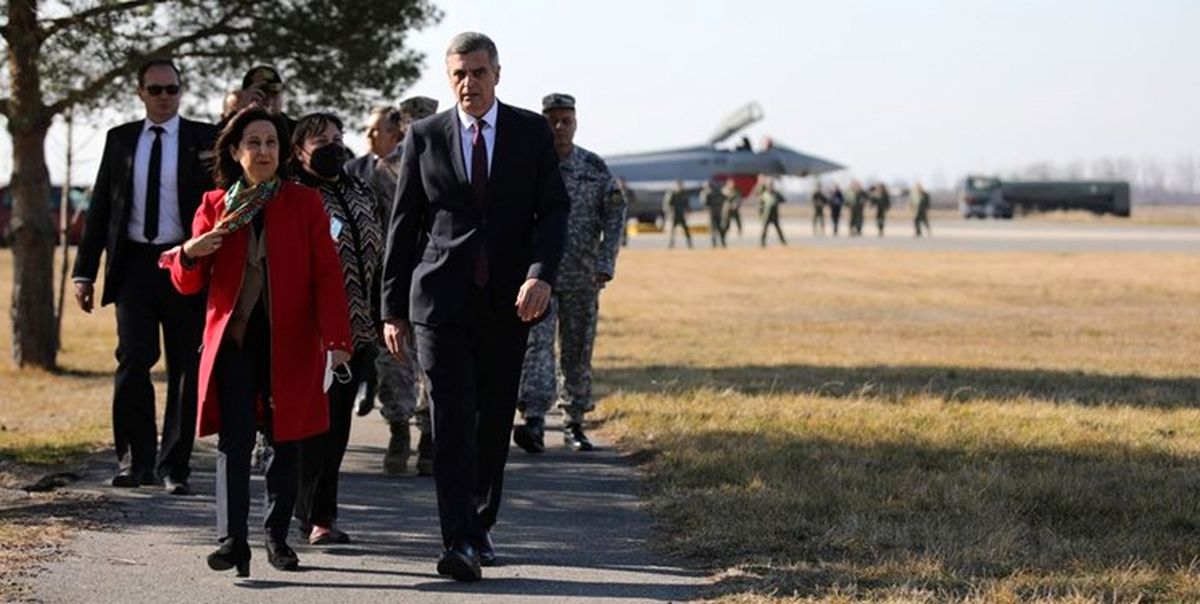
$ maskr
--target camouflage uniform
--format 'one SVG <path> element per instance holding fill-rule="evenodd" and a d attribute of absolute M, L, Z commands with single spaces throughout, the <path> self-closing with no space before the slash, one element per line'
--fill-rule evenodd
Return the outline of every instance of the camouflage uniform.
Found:
<path fill-rule="evenodd" d="M 769 228 L 773 225 L 779 237 L 781 244 L 786 245 L 786 241 L 779 220 L 779 205 L 785 201 L 781 194 L 773 189 L 764 188 L 759 194 L 760 204 L 759 211 L 763 220 L 762 231 L 760 242 L 761 246 L 765 247 Z"/>
<path fill-rule="evenodd" d="M 723 238 L 728 233 L 731 223 L 736 222 L 738 230 L 738 236 L 740 237 L 742 233 L 742 224 L 740 216 L 740 210 L 743 199 L 741 194 L 733 183 L 730 180 L 721 190 L 723 197 L 722 220 L 722 226 Z"/>
<path fill-rule="evenodd" d="M 850 236 L 861 236 L 864 219 L 864 211 L 868 196 L 866 191 L 859 189 L 851 191 L 850 206 Z"/>
<path fill-rule="evenodd" d="M 928 193 L 922 190 L 918 192 L 913 193 L 911 202 L 914 207 L 915 215 L 914 219 L 915 235 L 919 238 L 922 234 L 922 225 L 924 225 L 924 235 L 931 235 L 931 231 L 928 216 L 928 210 L 930 206 L 930 197 Z"/>
<path fill-rule="evenodd" d="M 417 426 L 423 439 L 432 435 L 428 391 L 425 374 L 420 368 L 415 351 L 408 341 L 404 362 L 400 361 L 390 354 L 385 345 L 379 342 L 375 365 L 377 384 L 374 396 L 380 407 L 380 413 L 395 431 L 407 431 L 409 420 L 415 417 Z M 397 146 L 396 150 L 387 156 L 379 159 L 372 174 L 370 185 L 375 197 L 377 211 L 383 224 L 388 224 L 395 195 L 402 156 L 402 147 Z M 437 102 L 425 97 L 413 97 L 401 103 L 402 128 L 407 131 L 408 124 L 415 120 L 431 115 L 436 112 Z"/>
<path fill-rule="evenodd" d="M 665 220 L 670 230 L 669 247 L 673 249 L 675 240 L 675 231 L 677 226 L 682 227 L 689 248 L 693 247 L 690 231 L 686 222 L 686 212 L 688 205 L 688 198 L 686 192 L 675 190 L 664 193 L 663 208 Z"/>
<path fill-rule="evenodd" d="M 814 235 L 820 234 L 823 235 L 825 231 L 825 220 L 824 209 L 828 202 L 827 198 L 818 186 L 812 193 L 811 198 L 813 209 L 812 226 Z"/>
<path fill-rule="evenodd" d="M 880 184 L 872 189 L 871 200 L 876 209 L 876 221 L 879 237 L 883 236 L 886 223 L 886 215 L 891 206 L 890 196 L 885 185 Z"/>
<path fill-rule="evenodd" d="M 560 160 L 560 170 L 571 201 L 565 248 L 554 286 L 552 305 L 544 319 L 531 329 L 522 372 L 518 405 L 525 418 L 544 416 L 555 398 L 571 422 L 581 423 L 585 413 L 594 408 L 591 386 L 591 358 L 596 329 L 599 291 L 595 281 L 597 274 L 613 276 L 628 204 L 602 158 L 576 145 L 567 157 Z M 559 352 L 556 372 L 554 351 L 556 328 Z"/>
<path fill-rule="evenodd" d="M 718 191 L 714 190 L 706 183 L 702 189 L 700 194 L 702 202 L 708 210 L 709 214 L 710 234 L 713 248 L 719 246 L 726 247 L 723 226 L 723 216 L 724 198 Z"/>

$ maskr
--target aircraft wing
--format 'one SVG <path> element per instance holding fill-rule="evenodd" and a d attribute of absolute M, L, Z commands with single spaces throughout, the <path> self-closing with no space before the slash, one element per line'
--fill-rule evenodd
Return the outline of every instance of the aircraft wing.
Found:
<path fill-rule="evenodd" d="M 804 154 L 776 144 L 769 149 L 761 151 L 716 149 L 710 146 L 702 146 L 663 151 L 612 156 L 604 158 L 612 174 L 631 182 L 705 181 L 720 176 L 736 174 L 756 174 L 806 176 L 841 170 L 843 166 L 821 158 Z"/>

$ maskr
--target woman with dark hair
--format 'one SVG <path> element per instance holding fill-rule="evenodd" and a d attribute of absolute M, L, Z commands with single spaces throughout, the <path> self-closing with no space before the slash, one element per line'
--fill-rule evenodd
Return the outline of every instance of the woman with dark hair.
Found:
<path fill-rule="evenodd" d="M 322 382 L 327 367 L 344 364 L 351 349 L 347 305 L 337 253 L 329 236 L 330 226 L 317 191 L 279 178 L 283 120 L 259 108 L 248 108 L 235 115 L 220 133 L 214 148 L 216 190 L 206 193 L 193 221 L 193 237 L 163 256 L 162 265 L 169 269 L 174 286 L 185 295 L 208 288 L 206 320 L 199 371 L 199 436 L 218 433 L 217 478 L 217 519 L 220 548 L 207 557 L 209 567 L 218 571 L 236 567 L 238 576 L 249 576 L 248 530 L 250 461 L 256 429 L 264 432 L 275 451 L 265 471 L 267 497 L 265 514 L 266 547 L 270 564 L 281 570 L 296 570 L 299 558 L 285 542 L 297 491 L 298 441 L 328 431 L 328 405 Z"/>
<path fill-rule="evenodd" d="M 344 279 L 354 350 L 349 362 L 350 380 L 331 385 L 328 398 L 330 430 L 300 443 L 300 466 L 299 493 L 294 512 L 309 544 L 349 543 L 350 537 L 336 525 L 339 471 L 348 443 L 356 393 L 373 371 L 381 331 L 378 320 L 378 277 L 384 245 L 382 229 L 371 190 L 363 181 L 346 173 L 343 168 L 346 151 L 343 141 L 343 124 L 339 118 L 330 113 L 314 113 L 300 118 L 292 134 L 289 168 L 300 182 L 319 191 L 330 225 L 329 235 L 336 246 Z"/>

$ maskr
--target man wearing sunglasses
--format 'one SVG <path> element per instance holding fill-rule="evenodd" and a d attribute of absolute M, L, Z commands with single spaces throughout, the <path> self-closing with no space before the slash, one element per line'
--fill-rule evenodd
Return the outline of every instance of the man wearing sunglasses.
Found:
<path fill-rule="evenodd" d="M 106 254 L 102 306 L 115 302 L 118 333 L 113 401 L 113 433 L 120 470 L 112 480 L 113 486 L 128 488 L 162 483 L 171 494 L 189 494 L 190 457 L 196 428 L 198 350 L 204 323 L 204 296 L 182 296 L 172 286 L 167 272 L 156 267 L 159 254 L 191 236 L 191 223 L 203 192 L 213 188 L 210 171 L 213 145 L 217 132 L 214 126 L 181 118 L 178 111 L 183 90 L 178 69 L 169 59 L 155 59 L 144 64 L 138 72 L 136 93 L 146 109 L 146 117 L 109 130 L 73 272 L 75 297 L 82 311 L 90 313 L 94 305 L 94 286 L 102 253 Z M 160 329 L 165 347 L 167 386 L 161 448 L 157 442 L 155 394 L 150 372 L 160 355 Z"/>

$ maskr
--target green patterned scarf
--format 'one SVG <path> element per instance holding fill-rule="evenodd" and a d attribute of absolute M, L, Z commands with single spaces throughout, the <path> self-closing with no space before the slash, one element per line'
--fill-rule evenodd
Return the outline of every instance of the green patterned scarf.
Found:
<path fill-rule="evenodd" d="M 255 216 L 269 201 L 275 197 L 280 187 L 280 179 L 276 176 L 270 180 L 262 182 L 257 185 L 251 186 L 245 184 L 244 178 L 240 178 L 227 190 L 225 198 L 225 208 L 215 227 L 217 229 L 223 229 L 230 233 L 234 232 L 252 221 Z"/>

